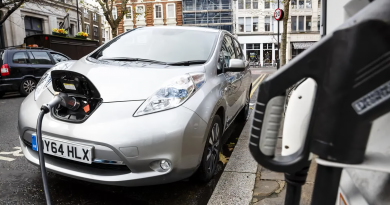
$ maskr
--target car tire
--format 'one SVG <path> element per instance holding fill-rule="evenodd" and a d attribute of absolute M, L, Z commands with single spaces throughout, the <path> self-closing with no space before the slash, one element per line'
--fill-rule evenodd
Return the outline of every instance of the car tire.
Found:
<path fill-rule="evenodd" d="M 22 96 L 26 96 L 32 92 L 36 87 L 37 84 L 35 80 L 30 78 L 25 78 L 27 79 L 23 79 L 20 85 L 20 91 L 19 91 Z"/>
<path fill-rule="evenodd" d="M 194 175 L 194 177 L 197 181 L 204 182 L 208 182 L 212 179 L 216 172 L 219 160 L 219 154 L 221 150 L 222 144 L 221 140 L 222 136 L 223 128 L 221 118 L 217 115 L 215 115 L 209 130 L 201 162 L 199 167 L 197 171 Z"/>
<path fill-rule="evenodd" d="M 245 122 L 249 119 L 250 107 L 250 92 L 249 90 L 246 97 L 246 101 L 244 106 L 241 110 L 239 114 L 237 116 L 237 118 L 236 118 L 238 122 Z"/>

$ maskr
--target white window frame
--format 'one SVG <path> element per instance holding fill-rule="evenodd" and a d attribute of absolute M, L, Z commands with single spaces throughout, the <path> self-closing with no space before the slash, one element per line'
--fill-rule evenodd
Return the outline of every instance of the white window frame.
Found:
<path fill-rule="evenodd" d="M 96 26 L 97 30 L 97 36 L 95 36 L 93 33 L 93 37 L 100 37 L 99 36 L 99 27 L 97 25 L 93 25 L 93 28 L 95 28 Z"/>
<path fill-rule="evenodd" d="M 88 14 L 88 9 L 86 8 L 84 8 L 84 14 L 87 18 Z"/>
<path fill-rule="evenodd" d="M 143 5 L 137 5 L 136 7 L 136 11 L 138 14 L 138 9 L 139 7 L 143 7 L 143 16 L 142 14 L 141 18 L 139 14 L 136 19 L 139 20 L 145 20 L 145 6 Z"/>
<path fill-rule="evenodd" d="M 87 33 L 89 35 L 90 34 L 90 28 L 89 28 L 90 27 L 90 24 L 89 23 L 85 23 L 85 33 Z M 87 28 L 88 28 L 88 29 Z M 87 31 L 88 30 L 88 31 Z"/>
<path fill-rule="evenodd" d="M 129 9 L 130 7 L 130 12 L 129 12 L 131 16 L 130 18 L 127 17 L 127 13 L 125 16 L 125 19 L 130 20 L 134 19 L 133 18 L 133 8 L 131 4 L 128 8 L 127 6 L 126 9 Z"/>
<path fill-rule="evenodd" d="M 174 3 L 167 3 L 166 6 L 166 12 L 167 10 L 166 18 L 176 18 L 176 4 Z M 169 16 L 169 12 L 168 5 L 173 5 L 173 17 L 167 17 Z"/>
<path fill-rule="evenodd" d="M 105 38 L 105 29 L 103 27 L 102 32 L 102 38 Z"/>
<path fill-rule="evenodd" d="M 113 5 L 112 11 L 113 19 L 116 20 L 117 18 L 117 9 L 115 5 Z"/>
<path fill-rule="evenodd" d="M 97 21 L 97 14 L 95 13 L 93 13 L 93 21 Z"/>
<path fill-rule="evenodd" d="M 152 5 L 154 6 L 154 19 L 163 19 L 163 5 L 161 4 L 156 4 Z M 156 17 L 157 12 L 156 7 L 156 6 L 160 6 L 161 10 L 161 17 L 159 18 Z"/>

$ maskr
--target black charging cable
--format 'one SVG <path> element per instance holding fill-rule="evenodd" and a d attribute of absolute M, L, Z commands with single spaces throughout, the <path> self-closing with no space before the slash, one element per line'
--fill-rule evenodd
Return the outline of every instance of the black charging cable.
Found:
<path fill-rule="evenodd" d="M 287 186 L 286 191 L 285 201 L 285 205 L 299 205 L 300 203 L 302 186 L 305 184 L 309 169 L 311 160 L 307 162 L 309 163 L 299 171 L 294 173 L 285 173 L 285 178 Z"/>
<path fill-rule="evenodd" d="M 51 109 L 59 104 L 72 110 L 76 110 L 79 108 L 80 104 L 74 97 L 68 97 L 68 95 L 64 93 L 58 93 L 49 103 L 41 106 L 41 110 L 38 117 L 37 122 L 36 132 L 38 145 L 38 149 L 39 161 L 42 177 L 43 186 L 47 205 L 51 205 L 51 199 L 48 184 L 46 168 L 45 163 L 43 146 L 42 133 L 42 123 L 44 115 L 50 112 Z"/>

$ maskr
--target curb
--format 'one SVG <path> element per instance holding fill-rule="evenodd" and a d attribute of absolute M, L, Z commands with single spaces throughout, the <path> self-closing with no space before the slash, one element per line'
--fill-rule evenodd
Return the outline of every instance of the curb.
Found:
<path fill-rule="evenodd" d="M 247 205 L 252 201 L 254 187 L 255 183 L 257 168 L 258 164 L 253 158 L 249 150 L 249 138 L 250 128 L 254 112 L 251 112 L 251 115 L 249 119 L 246 123 L 230 158 L 214 190 L 212 195 L 209 200 L 208 205 L 218 205 L 222 204 L 231 205 L 236 205 L 240 204 Z"/>

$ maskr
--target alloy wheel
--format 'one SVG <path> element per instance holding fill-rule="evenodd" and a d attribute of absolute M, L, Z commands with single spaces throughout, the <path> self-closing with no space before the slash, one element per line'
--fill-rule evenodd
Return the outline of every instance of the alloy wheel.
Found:
<path fill-rule="evenodd" d="M 28 79 L 29 80 L 25 80 L 23 84 L 23 88 L 26 93 L 30 93 L 34 90 L 36 86 L 35 81 Z"/>
<path fill-rule="evenodd" d="M 215 123 L 212 128 L 211 133 L 211 135 L 208 142 L 208 151 L 206 159 L 207 163 L 208 171 L 210 173 L 214 173 L 215 170 L 218 162 L 219 160 L 219 142 L 220 144 L 219 135 L 220 129 L 218 123 Z"/>

